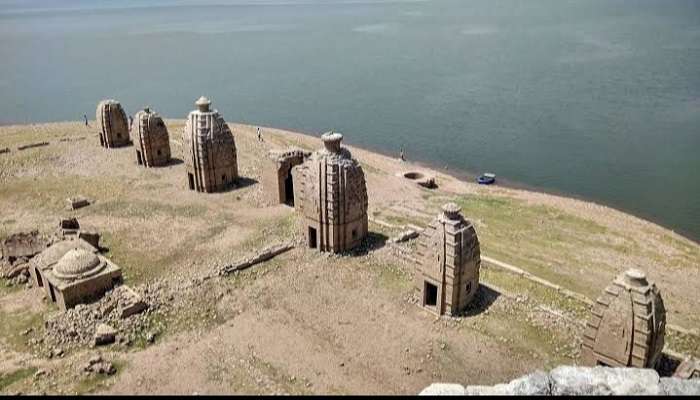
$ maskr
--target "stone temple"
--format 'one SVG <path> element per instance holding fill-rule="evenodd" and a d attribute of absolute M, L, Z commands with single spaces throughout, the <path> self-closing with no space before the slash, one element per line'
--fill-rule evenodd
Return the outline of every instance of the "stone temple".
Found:
<path fill-rule="evenodd" d="M 315 152 L 302 164 L 292 168 L 293 190 L 295 207 L 304 217 L 307 242 L 309 247 L 329 252 L 337 253 L 350 250 L 361 242 L 368 232 L 368 198 L 364 173 L 360 165 L 346 148 L 341 147 L 342 134 L 329 132 L 322 135 L 325 148 Z"/>
<path fill-rule="evenodd" d="M 136 113 L 131 130 L 131 135 L 135 144 L 137 164 L 146 167 L 153 167 L 166 165 L 170 162 L 171 154 L 168 130 L 159 114 L 150 110 L 149 107 Z"/>
<path fill-rule="evenodd" d="M 630 269 L 617 277 L 603 292 L 592 307 L 590 318 L 584 332 L 581 355 L 583 363 L 590 366 L 598 365 L 616 367 L 655 368 L 661 356 L 664 342 L 666 315 L 662 298 L 658 289 L 654 283 L 648 281 L 645 273 L 636 269 Z"/>
<path fill-rule="evenodd" d="M 424 231 L 418 244 L 418 255 L 419 263 L 416 275 L 416 284 L 421 293 L 421 303 L 426 309 L 439 315 L 458 315 L 471 301 L 474 297 L 479 284 L 480 260 L 480 246 L 476 232 L 472 224 L 462 216 L 459 206 L 453 203 L 447 203 L 442 208 L 442 213 L 436 217 Z"/>
<path fill-rule="evenodd" d="M 87 303 L 99 299 L 103 294 L 122 282 L 122 277 L 120 268 L 98 254 L 97 249 L 82 239 L 70 239 L 57 242 L 31 260 L 29 271 L 35 286 L 44 290 L 47 298 L 56 303 L 63 310 L 71 308 L 78 304 Z"/>
<path fill-rule="evenodd" d="M 302 164 L 310 154 L 303 150 L 295 148 L 291 148 L 283 151 L 275 150 L 270 151 L 267 158 L 264 163 L 262 174 L 262 183 L 265 196 L 270 204 L 285 204 L 294 208 L 294 188 L 293 177 L 291 171 L 294 166 Z"/>
<path fill-rule="evenodd" d="M 100 129 L 100 143 L 102 147 L 110 148 L 130 145 L 129 126 L 126 114 L 120 103 L 116 100 L 108 99 L 100 102 L 97 107 L 96 114 L 96 119 Z"/>
<path fill-rule="evenodd" d="M 210 110 L 211 100 L 201 96 L 196 102 L 197 110 L 190 112 L 186 121 L 183 137 L 183 153 L 188 179 L 188 185 L 189 189 L 201 192 L 213 192 L 222 191 L 237 181 L 238 173 L 236 147 L 233 135 L 228 126 L 217 110 Z"/>

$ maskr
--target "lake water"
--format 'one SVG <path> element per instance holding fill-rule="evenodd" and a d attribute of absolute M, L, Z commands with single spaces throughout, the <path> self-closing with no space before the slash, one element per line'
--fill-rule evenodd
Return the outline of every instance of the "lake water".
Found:
<path fill-rule="evenodd" d="M 97 102 L 104 98 L 118 98 L 131 115 L 147 104 L 169 118 L 184 118 L 199 95 L 208 95 L 227 120 L 318 133 L 331 129 L 343 132 L 348 143 L 394 154 L 404 145 L 408 158 L 468 172 L 494 171 L 500 177 L 532 187 L 586 198 L 649 218 L 693 238 L 700 239 L 700 0 L 443 0 L 427 1 L 315 0 L 212 0 L 210 5 L 199 1 L 0 0 L 0 124 L 81 119 L 84 113 L 93 118 Z"/>

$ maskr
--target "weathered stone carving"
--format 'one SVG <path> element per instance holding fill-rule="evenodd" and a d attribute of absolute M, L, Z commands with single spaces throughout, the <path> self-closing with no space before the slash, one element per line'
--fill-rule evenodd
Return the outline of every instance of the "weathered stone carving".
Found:
<path fill-rule="evenodd" d="M 129 126 L 126 114 L 118 101 L 110 99 L 101 101 L 98 105 L 96 112 L 96 119 L 100 129 L 99 135 L 100 139 L 100 143 L 102 147 L 110 148 L 128 145 L 130 143 Z"/>
<path fill-rule="evenodd" d="M 185 163 L 188 179 L 188 187 L 192 190 L 203 192 L 214 192 L 223 190 L 236 182 L 238 178 L 237 156 L 235 143 L 233 135 L 228 126 L 217 110 L 210 110 L 211 101 L 203 96 L 195 103 L 198 109 L 190 112 L 186 121 L 183 138 L 183 146 Z"/>
<path fill-rule="evenodd" d="M 294 200 L 294 189 L 293 176 L 291 171 L 294 166 L 302 164 L 306 158 L 311 154 L 301 149 L 291 148 L 284 151 L 274 150 L 270 151 L 263 167 L 262 176 L 263 189 L 266 197 L 271 204 L 286 204 L 293 207 L 295 203 Z"/>
<path fill-rule="evenodd" d="M 136 113 L 131 129 L 131 135 L 135 143 L 135 147 L 137 164 L 147 167 L 165 166 L 170 162 L 171 154 L 168 130 L 159 114 L 152 111 L 147 107 L 143 110 Z"/>
<path fill-rule="evenodd" d="M 425 230 L 421 236 L 418 243 L 419 263 L 416 275 L 416 284 L 421 293 L 423 307 L 437 314 L 457 315 L 471 302 L 479 286 L 480 258 L 480 246 L 476 232 L 472 224 L 462 216 L 460 208 L 455 203 L 449 203 L 443 206 L 442 213 L 435 218 Z"/>
<path fill-rule="evenodd" d="M 654 283 L 648 281 L 645 273 L 636 269 L 630 269 L 616 278 L 603 292 L 591 309 L 591 315 L 584 333 L 582 348 L 582 361 L 589 366 L 601 365 L 619 367 L 655 368 L 663 350 L 666 318 L 664 304 L 659 291 Z"/>
<path fill-rule="evenodd" d="M 292 168 L 294 187 L 295 208 L 305 217 L 307 242 L 311 248 L 337 253 L 347 251 L 358 245 L 368 233 L 368 198 L 364 173 L 359 163 L 353 159 L 350 152 L 341 146 L 343 136 L 339 133 L 328 132 L 322 135 L 325 148 L 314 153 L 302 164 Z"/>

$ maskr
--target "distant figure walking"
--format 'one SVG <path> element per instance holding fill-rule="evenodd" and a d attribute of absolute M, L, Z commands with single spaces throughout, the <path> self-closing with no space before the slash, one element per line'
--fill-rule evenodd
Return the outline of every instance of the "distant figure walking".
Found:
<path fill-rule="evenodd" d="M 406 161 L 405 156 L 405 154 L 403 146 L 402 146 L 400 150 L 400 157 L 401 161 Z"/>
<path fill-rule="evenodd" d="M 86 114 L 84 114 L 84 119 L 86 128 L 88 125 L 89 127 L 88 119 Z"/>
<path fill-rule="evenodd" d="M 131 128 L 133 123 L 133 118 L 130 114 L 129 116 L 129 128 Z"/>
<path fill-rule="evenodd" d="M 261 133 L 261 131 L 260 127 L 257 127 L 257 135 L 258 141 L 263 141 Z"/>

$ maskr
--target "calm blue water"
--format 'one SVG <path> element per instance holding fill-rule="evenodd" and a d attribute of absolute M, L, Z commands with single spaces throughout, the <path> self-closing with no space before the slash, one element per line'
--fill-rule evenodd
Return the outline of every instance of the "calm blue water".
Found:
<path fill-rule="evenodd" d="M 110 97 L 119 99 L 131 115 L 147 104 L 168 117 L 183 118 L 200 95 L 208 95 L 227 120 L 294 129 L 312 133 L 333 129 L 344 132 L 348 143 L 396 154 L 402 144 L 409 158 L 465 171 L 492 171 L 506 179 L 538 188 L 579 196 L 627 210 L 680 231 L 696 239 L 700 237 L 700 0 L 439 0 L 431 1 L 311 0 L 213 0 L 208 3 L 191 1 L 0 0 L 0 123 L 81 119 L 84 113 L 92 117 L 98 100 Z"/>

